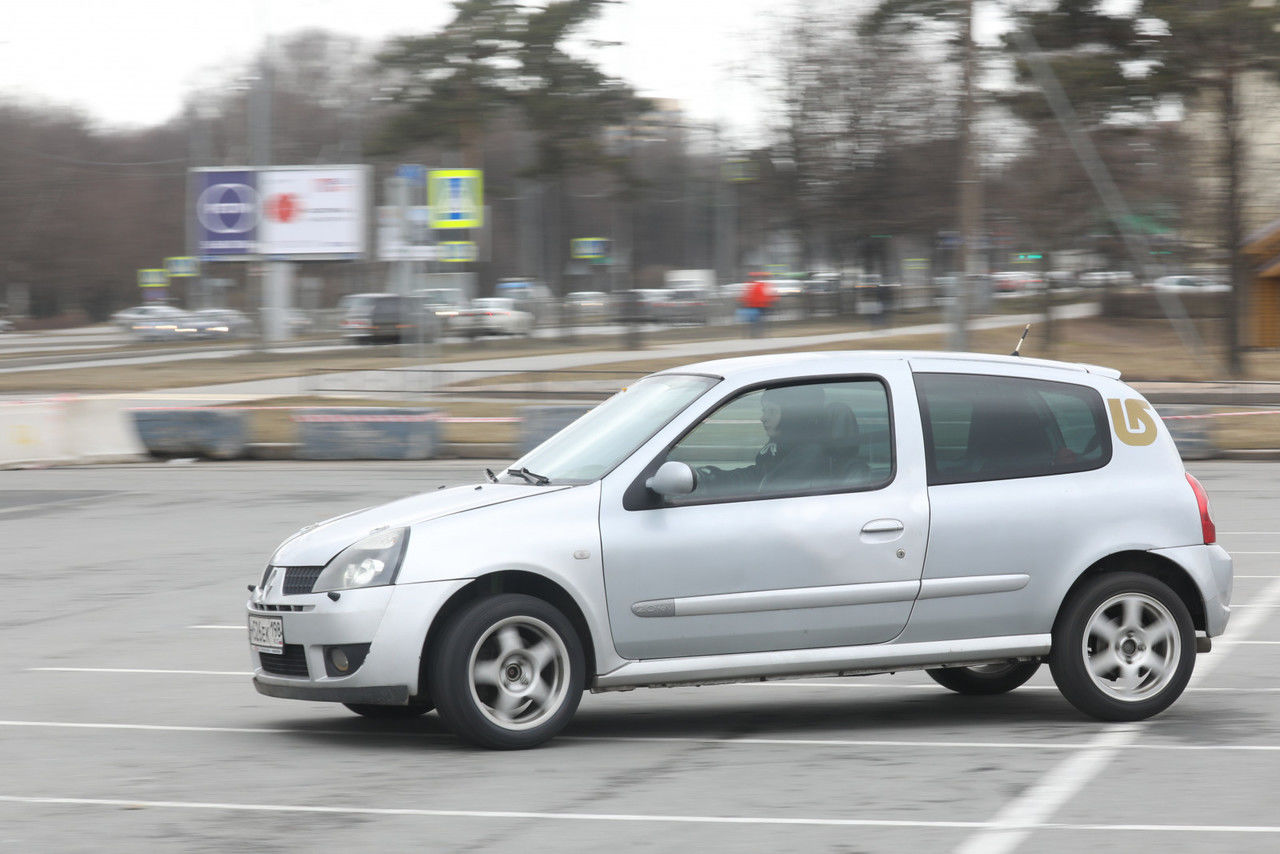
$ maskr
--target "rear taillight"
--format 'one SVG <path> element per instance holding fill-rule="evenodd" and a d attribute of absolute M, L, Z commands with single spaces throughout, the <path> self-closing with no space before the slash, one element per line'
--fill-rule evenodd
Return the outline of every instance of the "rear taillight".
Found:
<path fill-rule="evenodd" d="M 1198 506 L 1201 522 L 1204 544 L 1212 544 L 1216 542 L 1216 527 L 1211 517 L 1207 493 L 1197 479 L 1189 473 L 1185 475 L 1194 492 Z"/>

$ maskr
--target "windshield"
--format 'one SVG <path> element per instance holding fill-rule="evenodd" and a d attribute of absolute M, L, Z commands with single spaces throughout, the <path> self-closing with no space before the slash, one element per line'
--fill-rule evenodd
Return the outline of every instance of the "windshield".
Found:
<path fill-rule="evenodd" d="M 645 377 L 607 400 L 552 437 L 515 463 L 513 468 L 524 469 L 548 479 L 554 484 L 592 482 L 608 473 L 686 407 L 717 382 L 716 377 L 668 374 Z M 524 477 L 504 473 L 501 481 L 511 483 L 528 483 Z"/>

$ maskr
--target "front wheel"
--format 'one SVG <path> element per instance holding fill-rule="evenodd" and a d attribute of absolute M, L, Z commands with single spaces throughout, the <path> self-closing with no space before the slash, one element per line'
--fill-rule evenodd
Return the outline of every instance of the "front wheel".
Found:
<path fill-rule="evenodd" d="M 1083 713 L 1108 721 L 1137 721 L 1156 715 L 1174 702 L 1186 687 L 1194 666 L 1196 653 L 1194 629 L 1186 604 L 1166 585 L 1153 577 L 1129 571 L 1098 576 L 1078 590 L 1065 604 L 1053 632 L 1050 666 L 1062 696 Z"/>
<path fill-rule="evenodd" d="M 481 746 L 496 749 L 520 749 L 534 747 L 548 741 L 566 725 L 577 709 L 585 683 L 585 656 L 574 626 L 559 610 L 542 600 L 524 594 L 501 594 L 476 601 L 453 617 L 432 650 L 428 680 L 430 693 L 444 722 L 461 738 Z"/>
<path fill-rule="evenodd" d="M 986 665 L 929 669 L 925 672 L 938 684 L 962 695 L 995 695 L 1009 692 L 1019 687 L 1030 679 L 1040 667 L 1040 661 L 1009 661 Z"/>

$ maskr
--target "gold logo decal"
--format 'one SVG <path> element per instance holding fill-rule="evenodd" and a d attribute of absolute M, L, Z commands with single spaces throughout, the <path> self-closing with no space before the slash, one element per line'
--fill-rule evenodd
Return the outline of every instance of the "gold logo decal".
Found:
<path fill-rule="evenodd" d="M 1145 446 L 1153 443 L 1157 435 L 1157 427 L 1149 406 L 1146 402 L 1138 399 L 1121 400 L 1112 398 L 1107 401 L 1115 433 L 1122 443 L 1132 446 Z"/>

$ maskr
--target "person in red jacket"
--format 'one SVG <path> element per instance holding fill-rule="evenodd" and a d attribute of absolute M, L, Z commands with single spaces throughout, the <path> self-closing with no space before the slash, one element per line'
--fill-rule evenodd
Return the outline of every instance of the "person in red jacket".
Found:
<path fill-rule="evenodd" d="M 749 283 L 747 288 L 743 289 L 741 300 L 751 332 L 751 337 L 761 337 L 763 333 L 763 324 L 766 314 L 771 308 L 776 297 L 769 282 L 760 274 L 755 274 Z"/>

